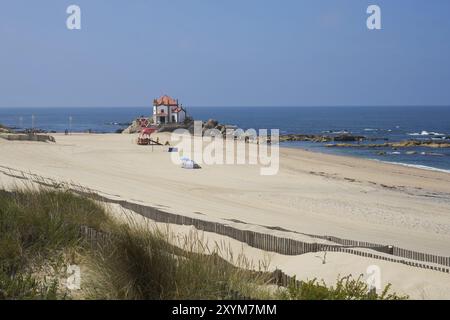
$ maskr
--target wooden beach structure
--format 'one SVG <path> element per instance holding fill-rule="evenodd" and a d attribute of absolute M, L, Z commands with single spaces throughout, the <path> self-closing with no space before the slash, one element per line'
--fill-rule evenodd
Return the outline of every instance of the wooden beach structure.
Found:
<path fill-rule="evenodd" d="M 137 142 L 138 145 L 163 145 L 158 141 L 156 141 L 151 138 L 151 134 L 157 131 L 157 129 L 155 128 L 145 128 L 141 129 Z"/>

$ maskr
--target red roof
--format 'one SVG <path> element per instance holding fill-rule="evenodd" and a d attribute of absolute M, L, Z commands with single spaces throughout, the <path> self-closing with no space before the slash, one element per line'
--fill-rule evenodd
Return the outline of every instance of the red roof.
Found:
<path fill-rule="evenodd" d="M 178 107 L 178 101 L 166 95 L 154 100 L 154 105 L 157 106 L 163 106 L 161 105 L 168 106 L 174 106 Z"/>

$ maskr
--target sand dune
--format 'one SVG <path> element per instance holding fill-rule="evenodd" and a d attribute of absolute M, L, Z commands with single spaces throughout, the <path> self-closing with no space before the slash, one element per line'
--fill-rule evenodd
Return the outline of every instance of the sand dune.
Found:
<path fill-rule="evenodd" d="M 217 221 L 239 220 L 255 230 L 267 231 L 266 227 L 279 227 L 294 231 L 322 235 L 331 235 L 344 238 L 393 245 L 413 250 L 442 255 L 450 257 L 450 174 L 405 167 L 368 160 L 314 153 L 302 150 L 280 149 L 280 172 L 273 176 L 261 176 L 257 165 L 204 165 L 201 170 L 186 170 L 172 163 L 166 147 L 143 147 L 135 144 L 136 136 L 112 134 L 99 135 L 75 134 L 70 136 L 56 135 L 56 143 L 16 142 L 0 139 L 0 171 L 12 168 L 63 181 L 71 181 L 113 196 L 160 208 L 166 211 Z M 12 180 L 0 173 L 0 185 L 10 184 Z M 359 257 L 349 257 L 344 264 L 351 265 Z M 288 269 L 295 267 L 287 260 L 281 263 Z M 401 268 L 417 270 L 406 266 L 402 266 L 394 272 L 401 276 Z M 168 134 L 159 134 L 161 142 L 168 138 Z M 298 263 L 310 258 L 306 255 L 299 258 Z M 325 277 L 330 278 L 336 274 L 335 270 Z M 450 291 L 438 289 L 447 294 L 450 299 Z M 449 276 L 444 274 L 437 277 Z"/>

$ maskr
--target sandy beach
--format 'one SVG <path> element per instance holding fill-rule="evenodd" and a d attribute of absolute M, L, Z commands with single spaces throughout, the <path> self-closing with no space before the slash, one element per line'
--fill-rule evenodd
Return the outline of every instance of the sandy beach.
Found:
<path fill-rule="evenodd" d="M 396 246 L 412 250 L 450 257 L 450 174 L 407 167 L 362 159 L 322 154 L 296 149 L 280 148 L 280 171 L 275 176 L 261 176 L 257 165 L 205 165 L 199 170 L 186 170 L 172 163 L 166 146 L 138 146 L 135 142 L 137 135 L 106 134 L 102 135 L 76 134 L 67 136 L 56 133 L 56 143 L 23 142 L 0 139 L 0 187 L 8 187 L 19 181 L 4 174 L 16 170 L 88 187 L 106 195 L 159 208 L 165 211 L 208 220 L 239 224 L 243 228 L 266 232 L 277 232 L 268 228 L 276 227 L 301 233 L 332 236 Z M 331 264 L 324 268 L 313 254 L 291 257 L 273 254 L 273 263 L 290 273 L 309 278 L 315 276 L 331 281 L 339 274 L 363 272 L 368 264 L 378 263 L 385 271 L 385 281 L 392 282 L 398 291 L 405 292 L 416 298 L 450 298 L 450 274 L 426 270 L 339 253 L 331 253 Z M 253 248 L 246 248 L 251 256 L 259 258 L 264 254 Z M 169 138 L 169 134 L 158 134 L 162 142 Z"/>

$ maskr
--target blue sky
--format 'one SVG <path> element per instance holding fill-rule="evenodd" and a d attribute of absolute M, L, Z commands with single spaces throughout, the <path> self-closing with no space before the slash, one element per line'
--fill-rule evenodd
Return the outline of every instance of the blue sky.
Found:
<path fill-rule="evenodd" d="M 393 105 L 450 105 L 450 1 L 446 0 L 303 0 L 130 0 L 39 0 L 3 0 L 0 5 L 0 107 L 39 106 L 151 106 L 152 99 L 164 93 L 177 97 L 187 106 L 246 106 Z M 82 31 L 66 30 L 66 8 L 71 4 L 78 4 L 82 11 Z M 382 31 L 369 31 L 366 26 L 368 4 L 378 4 L 382 10 Z"/>

